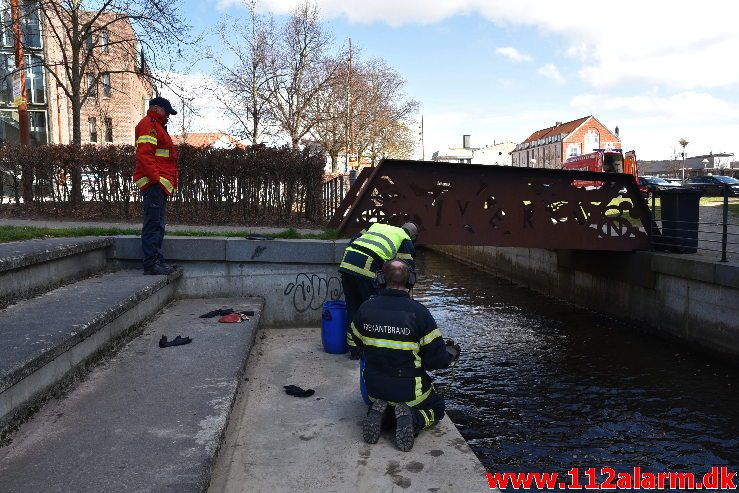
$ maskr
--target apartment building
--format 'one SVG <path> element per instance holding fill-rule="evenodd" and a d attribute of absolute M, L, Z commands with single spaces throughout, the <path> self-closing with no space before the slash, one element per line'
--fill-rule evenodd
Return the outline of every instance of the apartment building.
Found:
<path fill-rule="evenodd" d="M 596 149 L 616 149 L 621 148 L 621 141 L 618 135 L 618 129 L 612 132 L 592 115 L 567 122 L 558 122 L 553 126 L 535 131 L 525 140 L 516 146 L 511 153 L 513 166 L 559 169 L 567 158 L 589 153 Z"/>
<path fill-rule="evenodd" d="M 134 144 L 134 126 L 145 115 L 148 101 L 153 95 L 153 87 L 143 75 L 145 69 L 131 24 L 126 20 L 116 20 L 115 14 L 104 13 L 96 21 L 101 28 L 85 39 L 85 50 L 92 50 L 95 62 L 83 79 L 83 90 L 89 95 L 81 110 L 81 136 L 83 144 Z M 63 51 L 68 48 L 53 36 L 47 35 L 51 26 L 44 26 L 31 1 L 21 1 L 23 12 L 21 19 L 26 57 L 26 92 L 29 111 L 31 144 L 56 143 L 69 144 L 73 134 L 72 106 L 60 83 L 49 70 L 53 70 L 66 85 Z M 18 142 L 18 111 L 12 107 L 12 73 L 15 69 L 13 50 L 12 24 L 7 0 L 0 0 L 5 5 L 0 11 L 2 30 L 0 56 L 0 139 Z M 39 62 L 45 60 L 45 67 Z"/>

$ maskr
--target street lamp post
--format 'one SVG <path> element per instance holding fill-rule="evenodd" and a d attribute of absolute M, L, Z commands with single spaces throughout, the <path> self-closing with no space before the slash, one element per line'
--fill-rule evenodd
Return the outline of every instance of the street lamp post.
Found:
<path fill-rule="evenodd" d="M 686 146 L 690 143 L 686 140 L 687 139 L 681 138 L 679 142 L 683 149 L 682 155 L 683 159 L 682 174 L 682 180 L 684 183 L 685 179 L 685 171 L 686 157 L 685 150 Z"/>

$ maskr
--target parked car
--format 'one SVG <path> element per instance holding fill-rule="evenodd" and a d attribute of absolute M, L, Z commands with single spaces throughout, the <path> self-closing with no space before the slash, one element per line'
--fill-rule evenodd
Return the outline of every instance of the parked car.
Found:
<path fill-rule="evenodd" d="M 663 178 L 666 180 L 672 183 L 674 183 L 678 185 L 678 186 L 682 186 L 683 182 L 683 180 L 679 178 Z"/>
<path fill-rule="evenodd" d="M 653 193 L 657 190 L 662 190 L 679 187 L 681 184 L 671 182 L 663 178 L 651 176 L 640 176 L 638 179 L 638 185 L 641 192 L 646 198 L 650 198 Z"/>
<path fill-rule="evenodd" d="M 717 175 L 706 175 L 704 176 L 697 176 L 688 181 L 685 185 L 692 188 L 696 188 L 702 191 L 705 196 L 723 196 L 725 186 L 729 186 L 729 196 L 739 196 L 739 180 L 733 177 Z"/>

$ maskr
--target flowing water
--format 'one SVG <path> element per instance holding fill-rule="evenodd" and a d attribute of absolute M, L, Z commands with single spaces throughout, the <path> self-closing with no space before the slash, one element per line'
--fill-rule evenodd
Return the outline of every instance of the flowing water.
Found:
<path fill-rule="evenodd" d="M 707 472 L 711 466 L 739 466 L 739 371 L 684 346 L 657 338 L 609 317 L 536 293 L 431 252 L 423 251 L 418 258 L 419 281 L 413 296 L 430 309 L 445 337 L 457 340 L 464 349 L 452 381 L 450 370 L 437 372 L 439 388 L 446 388 L 447 412 L 488 471 L 552 471 L 564 473 L 572 467 L 612 467 L 625 472 L 638 465 L 642 470 Z"/>

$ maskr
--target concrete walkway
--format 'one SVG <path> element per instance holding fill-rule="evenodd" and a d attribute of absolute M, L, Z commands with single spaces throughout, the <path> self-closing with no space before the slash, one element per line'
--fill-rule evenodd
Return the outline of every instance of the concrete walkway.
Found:
<path fill-rule="evenodd" d="M 359 393 L 357 361 L 351 361 L 344 355 L 331 355 L 322 351 L 320 329 L 264 329 L 259 332 L 247 364 L 246 379 L 242 385 L 216 465 L 209 492 L 342 492 L 489 492 L 483 467 L 447 416 L 436 427 L 421 434 L 410 453 L 397 451 L 390 433 L 384 433 L 377 445 L 364 444 L 361 435 L 361 422 L 366 410 Z M 315 395 L 304 399 L 285 395 L 282 386 L 288 384 L 315 389 Z"/>
<path fill-rule="evenodd" d="M 0 490 L 4 493 L 95 493 L 118 492 L 157 493 L 199 493 L 207 488 L 213 466 L 264 304 L 259 298 L 235 298 L 185 299 L 168 306 L 135 338 L 109 359 L 104 359 L 64 397 L 50 401 L 15 433 L 9 446 L 0 448 Z M 224 306 L 257 312 L 247 322 L 228 324 L 218 323 L 217 318 L 198 318 L 202 314 Z M 163 334 L 170 340 L 179 335 L 192 337 L 192 344 L 160 349 L 158 343 Z"/>
<path fill-rule="evenodd" d="M 47 228 L 55 229 L 74 228 L 87 228 L 91 227 L 102 228 L 141 229 L 143 223 L 137 222 L 103 222 L 81 221 L 73 221 L 49 219 L 26 219 L 0 218 L 0 226 L 13 226 Z M 266 234 L 284 232 L 289 227 L 247 226 L 240 225 L 220 226 L 196 225 L 167 224 L 166 229 L 169 231 L 237 232 Z M 308 228 L 295 228 L 300 234 L 317 234 L 321 232 L 321 229 Z"/>

